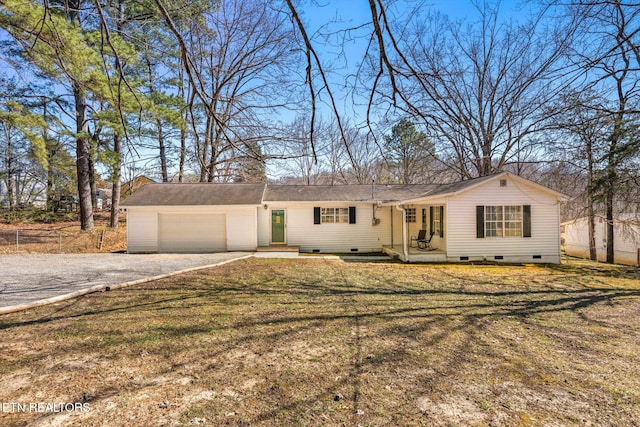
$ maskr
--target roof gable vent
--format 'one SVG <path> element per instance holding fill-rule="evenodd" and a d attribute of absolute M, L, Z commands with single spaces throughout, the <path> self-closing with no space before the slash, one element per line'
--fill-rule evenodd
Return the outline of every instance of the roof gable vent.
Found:
<path fill-rule="evenodd" d="M 507 185 L 507 180 L 505 179 L 500 179 L 500 187 L 506 187 Z"/>

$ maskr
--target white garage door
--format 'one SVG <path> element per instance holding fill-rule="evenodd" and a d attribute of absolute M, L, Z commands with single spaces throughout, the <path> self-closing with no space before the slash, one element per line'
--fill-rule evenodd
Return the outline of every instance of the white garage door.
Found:
<path fill-rule="evenodd" d="M 186 252 L 190 253 L 199 252 L 205 252 L 226 251 L 226 223 L 224 214 L 160 214 L 158 226 L 159 248 L 159 252 Z"/>

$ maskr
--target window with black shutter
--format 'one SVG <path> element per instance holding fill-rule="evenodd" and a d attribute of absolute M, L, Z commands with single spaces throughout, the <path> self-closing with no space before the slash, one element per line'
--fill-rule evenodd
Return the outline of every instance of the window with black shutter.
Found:
<path fill-rule="evenodd" d="M 321 208 L 319 207 L 314 207 L 314 224 L 321 224 Z"/>

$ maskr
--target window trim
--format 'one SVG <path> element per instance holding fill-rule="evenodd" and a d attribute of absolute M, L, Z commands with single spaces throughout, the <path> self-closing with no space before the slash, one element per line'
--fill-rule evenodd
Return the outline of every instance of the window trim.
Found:
<path fill-rule="evenodd" d="M 435 233 L 439 236 L 441 236 L 443 231 L 442 228 L 442 220 L 441 216 L 442 210 L 438 207 L 433 207 L 432 211 L 431 226 L 431 232 Z"/>
<path fill-rule="evenodd" d="M 484 208 L 483 217 L 484 237 L 489 238 L 520 238 L 525 236 L 525 232 L 524 209 L 523 205 L 485 205 Z M 515 211 L 518 215 L 517 219 L 508 218 L 507 212 L 507 208 L 516 208 Z M 511 224 L 519 225 L 514 230 L 520 233 L 507 235 L 507 230 L 512 230 L 514 229 L 507 226 Z M 490 227 L 489 224 L 495 224 L 495 227 Z M 495 208 L 499 208 L 499 210 L 495 210 Z M 492 232 L 495 231 L 495 236 Z"/>
<path fill-rule="evenodd" d="M 331 206 L 323 207 L 317 206 L 313 208 L 314 223 L 315 225 L 326 224 L 356 224 L 356 206 L 340 207 Z"/>
<path fill-rule="evenodd" d="M 349 207 L 322 207 L 321 210 L 320 219 L 321 223 L 326 224 L 349 224 Z"/>
<path fill-rule="evenodd" d="M 417 221 L 417 209 L 414 207 L 408 207 L 406 208 L 405 209 L 405 222 L 409 224 L 410 223 L 416 223 Z"/>

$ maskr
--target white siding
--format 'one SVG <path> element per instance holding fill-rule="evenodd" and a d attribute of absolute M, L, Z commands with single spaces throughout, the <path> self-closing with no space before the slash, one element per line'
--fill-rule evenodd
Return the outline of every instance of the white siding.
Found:
<path fill-rule="evenodd" d="M 564 235 L 565 243 L 565 251 L 568 255 L 585 258 L 589 258 L 590 256 L 589 252 L 588 231 L 586 218 L 582 220 L 578 220 L 574 223 L 565 225 L 565 231 Z M 602 226 L 598 227 L 596 223 L 596 247 L 602 251 L 604 248 L 603 241 Z"/>
<path fill-rule="evenodd" d="M 621 264 L 634 265 L 640 264 L 638 259 L 640 252 L 640 226 L 636 223 L 630 222 L 614 221 L 614 261 Z M 571 223 L 565 224 L 565 251 L 568 255 L 585 258 L 589 258 L 588 227 L 587 218 L 582 218 Z M 596 218 L 595 229 L 595 238 L 597 257 L 599 261 L 606 261 L 606 222 L 601 218 Z"/>
<path fill-rule="evenodd" d="M 127 214 L 127 235 L 128 245 L 127 250 L 132 253 L 145 252 L 158 252 L 158 238 L 157 234 L 158 226 L 156 212 L 147 212 L 128 209 Z"/>
<path fill-rule="evenodd" d="M 560 240 L 559 207 L 556 197 L 537 188 L 507 178 L 507 187 L 500 187 L 500 180 L 493 180 L 448 199 L 445 215 L 447 224 L 446 229 L 446 249 L 449 261 L 459 261 L 461 257 L 466 257 L 470 260 L 494 260 L 501 256 L 505 262 L 541 262 L 560 263 Z M 527 237 L 476 238 L 476 205 L 531 205 L 531 221 L 532 237 Z M 533 259 L 538 255 L 541 259 Z"/>
<path fill-rule="evenodd" d="M 381 208 L 388 212 L 389 217 L 393 219 L 393 233 L 392 238 L 393 242 L 389 241 L 389 245 L 394 244 L 392 245 L 398 246 L 402 245 L 403 241 L 403 235 L 402 237 L 403 228 L 402 224 L 403 218 L 402 210 L 398 210 L 395 206 Z"/>
<path fill-rule="evenodd" d="M 238 250 L 255 250 L 257 247 L 257 238 L 256 209 L 254 208 L 239 210 L 237 209 L 227 214 L 227 250 L 233 251 Z"/>
<path fill-rule="evenodd" d="M 188 253 L 226 251 L 226 227 L 225 214 L 201 213 L 160 213 L 158 219 L 158 252 L 184 252 Z"/>
<path fill-rule="evenodd" d="M 630 265 L 640 265 L 640 225 L 627 222 L 614 222 L 614 262 Z M 605 259 L 606 257 L 606 249 L 605 251 Z"/>
<path fill-rule="evenodd" d="M 376 217 L 380 219 L 380 225 L 372 225 L 373 213 L 373 208 L 371 204 L 338 203 L 323 202 L 295 203 L 291 202 L 286 204 L 270 204 L 268 209 L 258 209 L 258 233 L 260 246 L 268 246 L 271 238 L 271 210 L 285 209 L 285 225 L 286 243 L 290 246 L 299 246 L 302 252 L 328 252 L 343 253 L 352 252 L 354 248 L 359 252 L 368 252 L 381 251 L 383 245 L 389 245 L 391 240 L 390 207 L 376 208 Z M 347 208 L 351 206 L 356 206 L 356 224 L 314 224 L 314 206 L 330 208 Z M 401 235 L 397 235 L 395 239 L 400 239 Z M 394 215 L 401 214 L 394 211 Z"/>
<path fill-rule="evenodd" d="M 255 250 L 257 246 L 256 231 L 256 206 L 144 206 L 144 207 L 127 207 L 128 252 L 156 252 L 161 251 L 204 252 L 224 250 Z M 162 215 L 166 226 L 167 220 L 173 224 L 164 236 L 164 247 L 160 247 L 159 241 Z M 170 239 L 176 246 L 168 247 Z M 180 243 L 181 239 L 185 244 Z"/>
<path fill-rule="evenodd" d="M 269 246 L 271 239 L 271 210 L 285 209 L 274 204 L 273 209 L 270 205 L 268 209 L 260 208 L 257 209 L 258 233 L 258 246 Z M 288 219 L 285 211 L 285 224 Z M 286 227 L 285 229 L 285 239 L 286 237 Z"/>

